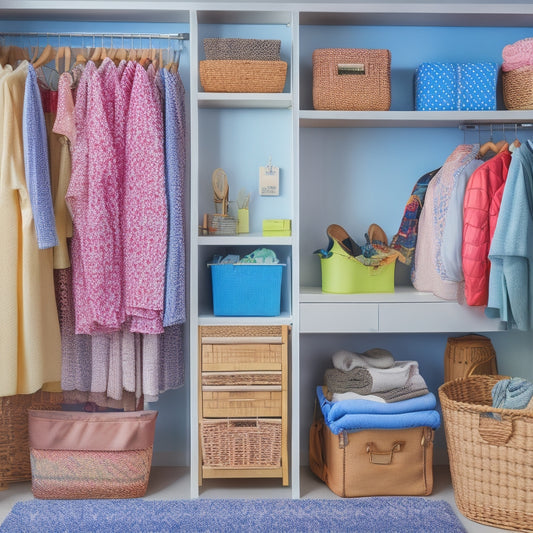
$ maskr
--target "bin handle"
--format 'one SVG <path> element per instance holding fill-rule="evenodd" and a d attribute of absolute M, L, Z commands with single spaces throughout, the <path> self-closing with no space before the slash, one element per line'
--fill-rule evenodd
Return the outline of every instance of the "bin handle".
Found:
<path fill-rule="evenodd" d="M 402 441 L 395 441 L 393 444 L 391 449 L 387 451 L 379 451 L 374 448 L 375 444 L 371 442 L 366 444 L 366 451 L 369 455 L 369 461 L 374 464 L 379 465 L 387 465 L 392 463 L 393 455 L 396 452 L 400 452 L 402 446 L 406 443 Z"/>
<path fill-rule="evenodd" d="M 503 416 L 503 417 L 496 413 L 481 413 L 479 417 L 479 424 L 478 429 L 480 437 L 487 443 L 497 445 L 503 445 L 508 442 L 513 433 L 513 423 L 514 417 Z"/>

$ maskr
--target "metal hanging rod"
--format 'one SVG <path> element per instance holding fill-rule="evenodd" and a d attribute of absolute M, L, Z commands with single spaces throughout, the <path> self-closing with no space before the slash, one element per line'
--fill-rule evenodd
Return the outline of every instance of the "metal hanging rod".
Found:
<path fill-rule="evenodd" d="M 508 123 L 496 122 L 495 123 L 473 124 L 460 124 L 458 129 L 465 131 L 478 131 L 507 130 L 511 131 L 511 129 L 533 129 L 533 123 L 518 123 L 512 122 Z"/>
<path fill-rule="evenodd" d="M 0 37 L 28 37 L 47 38 L 51 37 L 68 38 L 76 37 L 79 38 L 106 38 L 129 39 L 138 39 L 142 38 L 151 39 L 162 39 L 166 40 L 170 39 L 175 40 L 189 40 L 189 33 L 165 34 L 133 33 L 100 32 L 96 33 L 74 32 L 1 32 Z"/>

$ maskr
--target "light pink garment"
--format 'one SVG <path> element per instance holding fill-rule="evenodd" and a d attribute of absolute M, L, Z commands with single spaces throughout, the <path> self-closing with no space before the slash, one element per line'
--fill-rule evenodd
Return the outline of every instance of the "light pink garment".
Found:
<path fill-rule="evenodd" d="M 145 70 L 140 64 L 136 64 L 128 110 L 126 125 L 126 159 L 124 187 L 124 261 L 126 313 L 131 322 L 131 331 L 143 333 L 163 333 L 162 321 L 167 237 L 167 215 L 165 189 L 163 134 L 163 122 L 162 111 L 154 96 L 154 89 Z M 128 64 L 122 77 L 124 81 L 129 65 Z"/>
<path fill-rule="evenodd" d="M 423 207 L 420 215 L 417 242 L 415 252 L 415 263 L 412 272 L 412 278 L 413 286 L 419 291 L 430 292 L 444 299 L 455 300 L 462 297 L 462 283 L 445 279 L 440 249 L 448 211 L 449 202 L 454 186 L 454 180 L 461 170 L 476 157 L 478 145 L 459 145 L 447 159 L 445 163 L 428 185 Z"/>
<path fill-rule="evenodd" d="M 89 61 L 79 84 L 76 101 L 76 118 L 77 140 L 73 147 L 71 180 L 66 199 L 71 211 L 74 227 L 72 242 L 72 251 L 74 298 L 76 314 L 76 333 L 110 332 L 119 330 L 124 320 L 124 311 L 122 303 L 122 284 L 119 187 L 112 132 L 106 115 L 101 78 L 93 62 Z"/>

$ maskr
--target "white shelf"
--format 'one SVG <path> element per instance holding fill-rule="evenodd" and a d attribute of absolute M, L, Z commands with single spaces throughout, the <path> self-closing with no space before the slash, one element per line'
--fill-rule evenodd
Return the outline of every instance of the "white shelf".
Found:
<path fill-rule="evenodd" d="M 265 246 L 265 247 L 278 245 L 283 246 L 290 246 L 293 241 L 293 237 L 266 237 L 260 234 L 238 234 L 240 235 L 228 236 L 202 236 L 198 237 L 198 245 L 209 246 Z"/>
<path fill-rule="evenodd" d="M 383 128 L 387 127 L 416 128 L 456 128 L 462 125 L 477 124 L 512 124 L 533 125 L 533 111 L 399 111 L 328 111 L 302 110 L 299 114 L 300 126 L 307 128 L 319 127 L 323 128 L 356 127 L 374 127 Z"/>
<path fill-rule="evenodd" d="M 417 291 L 411 287 L 396 287 L 395 293 L 355 294 L 335 294 L 323 293 L 319 287 L 305 287 L 300 289 L 300 333 L 427 333 L 450 332 L 481 332 L 498 331 L 504 329 L 504 325 L 499 319 L 490 319 L 485 316 L 483 307 L 471 307 L 437 297 L 431 293 Z"/>
<path fill-rule="evenodd" d="M 292 93 L 220 93 L 198 92 L 198 106 L 201 108 L 264 108 L 287 109 L 292 107 Z"/>
<path fill-rule="evenodd" d="M 204 326 L 209 325 L 217 325 L 221 326 L 228 325 L 291 325 L 293 322 L 293 317 L 287 313 L 283 313 L 279 316 L 271 317 L 244 317 L 240 316 L 236 317 L 231 317 L 217 316 L 205 314 L 200 314 L 198 318 L 198 325 Z"/>
<path fill-rule="evenodd" d="M 300 302 L 305 303 L 373 303 L 377 302 L 398 303 L 428 302 L 435 303 L 446 303 L 447 301 L 427 292 L 421 292 L 410 286 L 397 286 L 394 293 L 375 293 L 353 294 L 335 294 L 322 292 L 321 287 L 302 287 L 300 290 Z"/>

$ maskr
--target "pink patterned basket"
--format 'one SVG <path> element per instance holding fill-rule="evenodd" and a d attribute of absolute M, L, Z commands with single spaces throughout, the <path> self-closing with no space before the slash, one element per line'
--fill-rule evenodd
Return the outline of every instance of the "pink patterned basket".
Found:
<path fill-rule="evenodd" d="M 32 492 L 35 497 L 45 499 L 70 499 L 131 498 L 142 497 L 146 492 L 150 472 L 157 411 L 89 413 L 79 412 L 29 410 L 29 435 L 32 478 Z"/>

